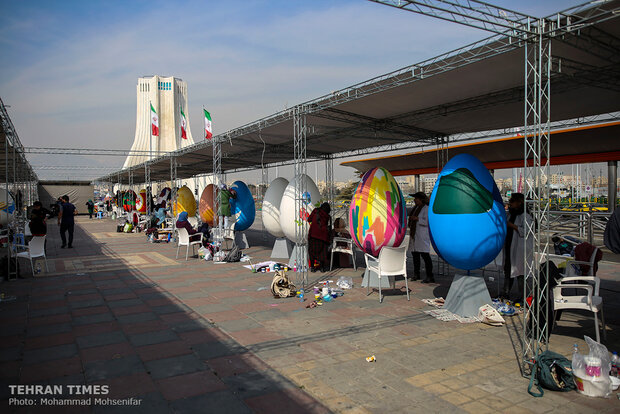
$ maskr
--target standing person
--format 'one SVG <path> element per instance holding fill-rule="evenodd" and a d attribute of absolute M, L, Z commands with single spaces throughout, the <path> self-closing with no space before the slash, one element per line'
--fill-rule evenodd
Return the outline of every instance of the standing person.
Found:
<path fill-rule="evenodd" d="M 507 230 L 504 249 L 504 278 L 503 297 L 508 299 L 516 277 L 521 295 L 524 291 L 524 282 L 525 234 L 525 221 L 532 222 L 532 217 L 525 210 L 525 196 L 521 193 L 512 193 L 508 203 L 509 208 L 507 215 Z M 528 250 L 531 254 L 534 248 L 531 240 Z"/>
<path fill-rule="evenodd" d="M 78 212 L 75 206 L 69 202 L 69 197 L 66 195 L 62 197 L 63 203 L 60 210 L 58 219 L 58 223 L 60 227 L 60 231 L 62 243 L 61 248 L 66 248 L 64 247 L 72 248 L 73 237 L 74 229 L 74 217 Z M 68 246 L 65 234 L 68 231 L 69 236 L 68 241 Z"/>
<path fill-rule="evenodd" d="M 49 210 L 45 209 L 40 201 L 35 201 L 32 208 L 31 213 L 31 219 L 29 225 L 32 236 L 43 236 L 47 234 L 46 215 L 50 214 Z"/>
<path fill-rule="evenodd" d="M 86 202 L 85 206 L 86 205 L 88 210 L 89 218 L 92 219 L 92 216 L 94 212 L 94 204 L 91 198 Z"/>
<path fill-rule="evenodd" d="M 328 255 L 327 255 L 329 244 L 331 225 L 331 218 L 330 214 L 331 210 L 329 203 L 325 202 L 319 207 L 314 209 L 308 218 L 308 222 L 310 225 L 308 236 L 308 249 L 310 269 L 313 272 L 320 268 L 323 273 L 329 268 L 328 263 Z"/>
<path fill-rule="evenodd" d="M 218 196 L 219 205 L 218 209 L 218 213 L 219 219 L 218 226 L 220 230 L 220 236 L 223 237 L 223 231 L 228 229 L 229 223 L 229 217 L 231 216 L 231 212 L 230 199 L 232 195 L 231 191 L 227 188 L 225 184 L 220 184 L 220 190 Z"/>
<path fill-rule="evenodd" d="M 424 192 L 418 192 L 413 194 L 415 206 L 409 216 L 408 223 L 410 230 L 410 237 L 409 248 L 412 252 L 414 267 L 414 275 L 413 280 L 420 280 L 420 257 L 424 260 L 426 272 L 426 278 L 421 283 L 435 283 L 432 267 L 432 261 L 430 255 L 430 238 L 428 220 L 428 207 L 429 201 Z"/>

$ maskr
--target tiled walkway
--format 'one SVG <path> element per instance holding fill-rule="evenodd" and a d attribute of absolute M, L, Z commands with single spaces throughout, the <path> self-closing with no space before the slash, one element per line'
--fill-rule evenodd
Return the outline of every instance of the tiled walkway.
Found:
<path fill-rule="evenodd" d="M 404 294 L 388 295 L 381 305 L 376 294 L 369 296 L 359 286 L 362 270 L 341 269 L 330 274 L 311 274 L 335 280 L 341 275 L 353 275 L 356 288 L 323 307 L 308 309 L 297 299 L 275 299 L 269 294 L 270 274 L 254 274 L 239 265 L 175 259 L 176 246 L 146 243 L 143 234 L 115 234 L 112 221 L 80 218 L 73 249 L 60 249 L 56 226 L 50 225 L 48 247 L 50 274 L 0 284 L 0 292 L 18 297 L 14 302 L 0 303 L 0 366 L 2 411 L 26 412 L 113 412 L 298 413 L 311 412 L 376 413 L 455 412 L 617 412 L 620 408 L 618 399 L 591 399 L 574 393 L 548 393 L 540 400 L 527 395 L 527 380 L 520 376 L 517 357 L 519 319 L 510 319 L 506 327 L 495 328 L 482 325 L 438 321 L 421 312 L 429 308 L 419 299 L 446 294 L 451 278 L 438 276 L 438 284 L 429 286 L 411 281 L 412 299 L 408 302 Z M 8 407 L 9 384 L 108 384 L 109 398 L 142 400 L 139 406 Z M 611 350 L 620 348 L 618 304 L 619 264 L 603 263 L 600 272 L 609 290 L 604 291 L 609 329 L 606 344 Z M 569 355 L 574 341 L 584 346 L 583 333 L 594 335 L 590 316 L 566 314 L 550 342 L 550 349 Z M 256 231 L 248 231 L 254 262 L 268 258 L 270 240 Z M 377 356 L 373 364 L 364 359 L 369 355 Z M 24 275 L 30 267 L 22 262 Z"/>

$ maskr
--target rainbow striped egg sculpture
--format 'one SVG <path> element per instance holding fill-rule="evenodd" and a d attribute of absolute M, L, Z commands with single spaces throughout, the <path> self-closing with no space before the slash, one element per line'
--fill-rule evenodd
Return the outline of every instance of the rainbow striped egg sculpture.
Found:
<path fill-rule="evenodd" d="M 406 206 L 402 191 L 392 175 L 385 169 L 379 166 L 367 172 L 358 185 L 352 198 L 349 214 L 350 233 L 353 239 L 362 251 L 377 257 L 381 249 L 386 246 L 391 247 L 399 247 L 406 235 Z"/>

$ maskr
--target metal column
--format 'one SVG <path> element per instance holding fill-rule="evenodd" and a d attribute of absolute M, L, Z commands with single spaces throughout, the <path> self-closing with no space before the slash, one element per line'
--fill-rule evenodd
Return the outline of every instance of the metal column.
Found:
<path fill-rule="evenodd" d="M 294 107 L 294 132 L 293 136 L 294 140 L 294 180 L 296 180 L 295 193 L 295 205 L 296 225 L 295 229 L 296 247 L 295 245 L 296 256 L 295 260 L 297 264 L 296 284 L 304 290 L 307 283 L 308 260 L 307 249 L 307 236 L 308 232 L 307 211 L 308 200 L 306 198 L 307 191 L 305 178 L 307 174 L 306 153 L 306 116 L 304 108 L 302 105 Z"/>
<path fill-rule="evenodd" d="M 220 139 L 217 137 L 213 137 L 212 141 L 213 149 L 212 154 L 213 152 L 213 200 L 214 222 L 214 226 L 217 225 L 220 230 L 219 232 L 214 232 L 214 239 L 221 242 L 223 239 L 223 223 L 220 223 L 219 216 L 219 206 L 220 206 L 218 194 L 218 187 L 222 182 L 222 171 L 221 162 L 222 156 Z"/>
<path fill-rule="evenodd" d="M 170 166 L 171 188 L 170 211 L 174 217 L 174 206 L 176 202 L 177 192 L 177 160 L 175 156 L 171 155 L 170 158 Z M 173 218 L 176 220 L 176 217 Z"/>
<path fill-rule="evenodd" d="M 334 187 L 333 164 L 333 157 L 328 155 L 325 159 L 326 179 L 325 177 L 327 201 L 334 210 Z"/>
<path fill-rule="evenodd" d="M 549 304 L 549 284 L 546 276 L 541 278 L 539 270 L 548 275 L 549 223 L 547 219 L 549 208 L 549 179 L 550 129 L 550 96 L 551 44 L 550 39 L 542 34 L 551 28 L 546 25 L 551 24 L 541 19 L 536 21 L 528 19 L 528 31 L 538 34 L 527 37 L 525 47 L 525 97 L 524 130 L 524 183 L 526 202 L 526 209 L 531 215 L 534 221 L 525 219 L 525 250 L 524 263 L 525 277 L 523 303 L 523 329 L 522 333 L 523 353 L 522 367 L 525 374 L 531 370 L 531 359 L 535 358 L 548 347 L 548 330 L 550 321 L 546 318 Z M 525 299 L 531 295 L 533 299 L 530 306 Z M 544 268 L 540 269 L 539 263 L 545 263 Z"/>
<path fill-rule="evenodd" d="M 609 161 L 608 164 L 608 210 L 611 214 L 615 210 L 617 202 L 617 161 Z"/>
<path fill-rule="evenodd" d="M 150 161 L 149 161 L 145 163 L 145 174 L 146 200 L 145 199 L 146 205 L 146 213 L 149 217 L 152 213 L 151 208 L 152 199 L 151 176 L 150 165 Z"/>

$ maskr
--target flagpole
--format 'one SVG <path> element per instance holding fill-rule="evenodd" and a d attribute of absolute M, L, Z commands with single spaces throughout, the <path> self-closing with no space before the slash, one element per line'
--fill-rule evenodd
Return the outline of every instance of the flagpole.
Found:
<path fill-rule="evenodd" d="M 149 101 L 148 113 L 149 115 L 149 125 L 148 125 L 150 132 L 149 151 L 149 160 L 152 160 L 152 141 L 153 137 L 152 132 L 152 120 L 150 119 L 151 117 L 151 110 L 152 104 L 150 100 Z"/>

